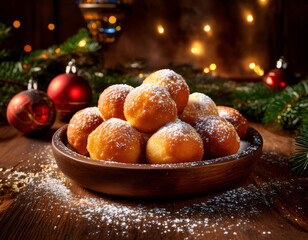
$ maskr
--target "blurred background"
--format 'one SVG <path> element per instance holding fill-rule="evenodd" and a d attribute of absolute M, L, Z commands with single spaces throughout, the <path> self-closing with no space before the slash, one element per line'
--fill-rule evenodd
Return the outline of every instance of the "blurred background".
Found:
<path fill-rule="evenodd" d="M 123 3 L 127 5 L 125 11 L 126 17 L 121 20 L 121 26 L 116 29 L 121 32 L 114 43 L 103 44 L 101 54 L 104 60 L 104 67 L 113 67 L 140 58 L 144 59 L 148 62 L 149 68 L 153 70 L 171 65 L 188 63 L 205 72 L 212 70 L 212 74 L 234 79 L 253 79 L 262 76 L 268 71 L 276 66 L 276 62 L 282 54 L 289 63 L 288 68 L 297 75 L 304 76 L 308 73 L 307 65 L 308 61 L 308 16 L 308 1 L 304 0 L 206 0 L 202 1 L 194 0 L 145 0 L 123 1 L 111 0 L 107 1 L 45 0 L 11 0 L 7 1 L 3 0 L 0 4 L 0 22 L 12 27 L 11 35 L 5 39 L 0 48 L 9 48 L 21 52 L 29 52 L 39 49 L 44 49 L 56 44 L 60 44 L 78 32 L 79 28 L 88 28 L 90 23 L 85 21 L 84 16 L 78 4 L 90 2 L 98 2 Z M 117 21 L 109 18 L 108 21 Z"/>

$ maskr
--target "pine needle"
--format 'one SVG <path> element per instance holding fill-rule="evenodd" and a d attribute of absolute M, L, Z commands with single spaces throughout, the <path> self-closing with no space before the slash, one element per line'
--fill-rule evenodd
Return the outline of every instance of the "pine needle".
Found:
<path fill-rule="evenodd" d="M 296 147 L 295 152 L 292 153 L 289 160 L 292 166 L 292 170 L 297 172 L 300 175 L 306 175 L 308 172 L 308 128 L 304 128 L 299 132 L 298 137 L 295 138 L 295 143 Z"/>

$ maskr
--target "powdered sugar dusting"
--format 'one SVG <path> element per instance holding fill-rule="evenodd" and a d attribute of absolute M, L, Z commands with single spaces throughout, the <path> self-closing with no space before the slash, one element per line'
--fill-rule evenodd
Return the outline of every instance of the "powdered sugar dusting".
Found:
<path fill-rule="evenodd" d="M 100 159 L 107 160 L 113 160 L 113 156 L 107 153 L 113 153 L 115 156 L 119 150 L 124 151 L 133 149 L 137 146 L 139 147 L 143 139 L 142 135 L 127 122 L 120 119 L 115 118 L 111 118 L 103 123 L 90 134 L 88 140 L 88 146 L 87 146 L 90 156 L 100 154 Z M 108 149 L 104 151 L 102 149 Z"/>
<path fill-rule="evenodd" d="M 219 143 L 233 140 L 233 137 L 236 136 L 236 141 L 240 143 L 240 140 L 233 125 L 224 119 L 217 116 L 212 115 L 204 118 L 200 118 L 195 122 L 194 126 L 199 133 L 206 133 L 206 135 L 210 136 L 216 139 Z M 209 138 L 205 137 L 203 141 L 209 142 Z"/>
<path fill-rule="evenodd" d="M 212 99 L 206 95 L 202 93 L 197 93 L 197 92 L 189 95 L 189 99 L 188 103 L 184 109 L 183 113 L 180 115 L 180 119 L 191 124 L 199 117 L 201 117 L 209 115 L 217 115 L 218 117 L 218 111 L 216 105 Z"/>
<path fill-rule="evenodd" d="M 133 87 L 126 84 L 115 84 L 105 89 L 101 95 L 100 94 L 100 99 L 101 101 L 103 97 L 104 99 L 104 103 L 108 103 L 108 101 L 115 101 L 120 100 L 124 102 L 126 97 L 128 93 L 134 89 Z"/>
<path fill-rule="evenodd" d="M 102 122 L 102 117 L 97 107 L 88 107 L 90 108 L 86 108 L 79 111 L 75 114 L 74 115 L 70 121 L 69 126 L 72 128 L 78 128 L 82 130 L 94 126 L 96 126 Z"/>
<path fill-rule="evenodd" d="M 202 140 L 199 135 L 194 128 L 190 125 L 180 120 L 176 120 L 175 122 L 171 122 L 160 128 L 155 134 L 156 136 L 157 134 L 163 139 L 167 139 L 169 144 L 173 144 L 178 142 L 179 141 L 189 141 L 193 140 L 197 142 L 203 143 Z"/>
<path fill-rule="evenodd" d="M 27 154 L 22 154 L 24 163 L 28 163 L 27 169 L 22 170 L 18 168 L 0 169 L 2 176 L 1 187 L 19 186 L 17 181 L 25 179 L 23 188 L 13 205 L 24 209 L 30 214 L 43 216 L 42 222 L 47 229 L 51 228 L 56 232 L 64 232 L 67 225 L 77 225 L 82 221 L 89 238 L 116 239 L 137 236 L 144 239 L 153 239 L 153 232 L 156 232 L 155 239 L 170 238 L 184 234 L 189 239 L 215 238 L 224 234 L 231 239 L 238 236 L 244 236 L 242 232 L 251 231 L 258 237 L 271 236 L 273 232 L 268 223 L 269 219 L 270 208 L 277 207 L 276 200 L 281 198 L 281 193 L 305 193 L 305 190 L 292 175 L 278 178 L 273 176 L 272 169 L 278 168 L 279 172 L 288 170 L 288 158 L 279 156 L 275 153 L 263 153 L 260 160 L 265 166 L 264 183 L 238 186 L 215 194 L 187 200 L 177 199 L 163 202 L 159 201 L 148 201 L 112 198 L 85 190 L 65 177 L 59 170 L 53 157 L 50 145 L 46 145 L 43 150 L 30 157 L 36 159 L 38 163 L 30 163 Z M 303 207 L 300 202 L 296 202 L 293 208 L 296 212 L 301 212 Z M 262 178 L 259 170 L 252 174 L 256 181 Z M 286 214 L 282 216 L 286 219 L 290 219 L 290 215 Z M 33 144 L 30 148 L 35 150 L 38 146 Z M 43 230 L 41 237 L 46 237 Z M 58 224 L 64 221 L 68 224 Z M 281 221 L 282 229 L 285 223 Z M 272 170 L 266 170 L 268 166 Z"/>
<path fill-rule="evenodd" d="M 160 70 L 159 70 L 151 74 L 154 77 L 160 79 L 173 80 L 171 79 L 176 78 L 179 79 L 183 77 L 181 75 L 177 73 L 172 70 L 168 69 L 162 69 Z"/>
<path fill-rule="evenodd" d="M 44 153 L 42 162 L 40 164 L 42 170 L 36 173 L 29 182 L 29 186 L 18 196 L 24 200 L 17 206 L 35 214 L 42 214 L 46 217 L 42 220 L 53 223 L 52 228 L 56 231 L 63 231 L 63 225 L 57 225 L 58 221 L 66 221 L 73 225 L 81 221 L 87 226 L 89 237 L 112 238 L 125 238 L 129 236 L 136 236 L 136 230 L 140 238 L 150 238 L 155 230 L 161 238 L 171 238 L 178 234 L 184 233 L 190 239 L 198 239 L 211 236 L 215 238 L 216 234 L 225 235 L 232 239 L 234 235 L 241 235 L 243 231 L 254 229 L 256 236 L 271 235 L 271 230 L 265 221 L 261 226 L 258 220 L 268 213 L 268 208 L 275 204 L 274 200 L 286 186 L 291 191 L 304 191 L 301 187 L 292 183 L 273 179 L 257 186 L 250 184 L 244 187 L 237 187 L 212 195 L 185 201 L 177 200 L 177 208 L 173 201 L 161 202 L 110 198 L 103 195 L 99 195 L 81 188 L 66 178 L 58 169 L 52 156 L 51 148 L 47 147 L 48 154 Z M 47 197 L 48 199 L 48 206 L 41 205 Z M 294 208 L 300 210 L 302 206 L 297 204 Z M 264 156 L 264 160 L 269 157 Z"/>
<path fill-rule="evenodd" d="M 144 100 L 146 104 L 144 107 L 143 111 L 147 111 L 147 107 L 152 107 L 158 110 L 159 111 L 168 112 L 173 109 L 176 110 L 175 106 L 176 106 L 174 101 L 171 97 L 169 93 L 165 88 L 152 84 L 145 84 L 147 85 L 142 85 L 136 88 L 128 94 L 127 99 L 126 97 L 125 105 L 129 108 L 139 108 L 141 103 L 140 104 L 140 99 Z"/>
<path fill-rule="evenodd" d="M 189 94 L 189 88 L 186 82 L 181 75 L 178 74 L 172 70 L 168 69 L 162 69 L 151 74 L 148 78 L 144 80 L 143 84 L 154 83 L 159 83 L 159 85 L 166 87 L 171 95 L 174 96 L 178 94 L 178 92 L 183 91 L 187 91 Z"/>

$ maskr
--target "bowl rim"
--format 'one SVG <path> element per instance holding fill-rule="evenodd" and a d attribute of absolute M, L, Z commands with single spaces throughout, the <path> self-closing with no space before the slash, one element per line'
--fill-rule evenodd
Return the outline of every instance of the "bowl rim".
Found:
<path fill-rule="evenodd" d="M 169 164 L 141 164 L 125 163 L 115 162 L 103 160 L 93 159 L 78 153 L 75 151 L 69 148 L 64 144 L 63 139 L 67 139 L 66 135 L 68 124 L 61 127 L 53 134 L 52 141 L 52 149 L 61 155 L 80 163 L 94 165 L 94 166 L 126 169 L 155 170 L 160 170 L 164 169 L 168 170 L 177 169 L 198 168 L 207 166 L 215 164 L 223 164 L 229 162 L 235 161 L 240 159 L 245 158 L 251 157 L 258 154 L 262 150 L 263 144 L 263 139 L 260 133 L 256 129 L 249 127 L 248 137 L 252 139 L 252 141 L 247 141 L 251 144 L 244 151 L 231 155 L 214 159 L 204 160 L 199 161 L 195 162 L 175 163 Z"/>

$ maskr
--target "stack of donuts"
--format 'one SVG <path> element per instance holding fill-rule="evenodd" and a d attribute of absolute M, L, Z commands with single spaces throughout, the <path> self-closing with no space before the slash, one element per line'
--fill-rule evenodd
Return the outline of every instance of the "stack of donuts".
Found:
<path fill-rule="evenodd" d="M 105 89 L 100 95 L 97 107 L 90 107 L 79 111 L 72 117 L 68 125 L 67 134 L 68 143 L 79 153 L 99 160 L 129 163 L 169 164 L 173 163 L 192 162 L 222 157 L 238 153 L 240 145 L 240 139 L 245 139 L 249 128 L 247 120 L 235 109 L 223 106 L 216 106 L 211 98 L 202 93 L 190 93 L 189 87 L 182 76 L 169 69 L 163 69 L 150 74 L 139 87 L 134 88 L 124 84 L 113 85 Z"/>

